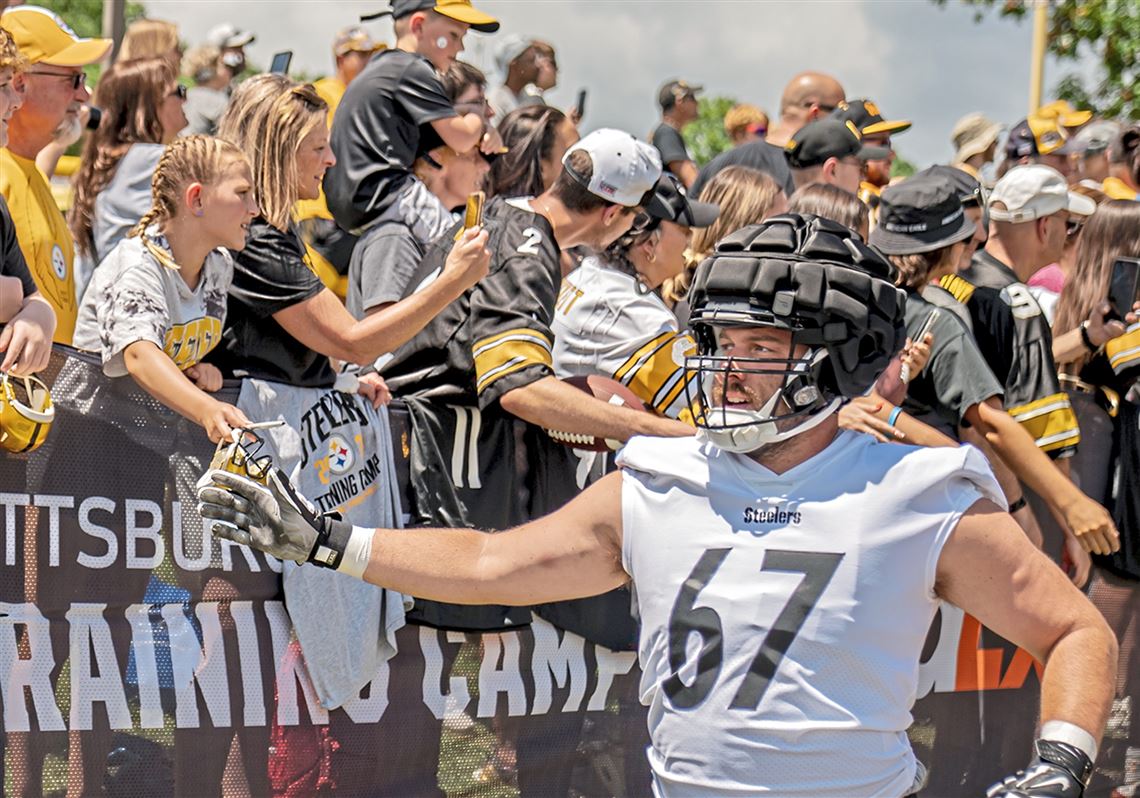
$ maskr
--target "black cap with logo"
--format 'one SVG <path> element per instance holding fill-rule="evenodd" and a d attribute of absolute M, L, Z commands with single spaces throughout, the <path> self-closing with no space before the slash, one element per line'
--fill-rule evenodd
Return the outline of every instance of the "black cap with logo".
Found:
<path fill-rule="evenodd" d="M 890 255 L 904 255 L 928 252 L 968 239 L 974 234 L 975 224 L 965 213 L 956 187 L 945 177 L 934 173 L 914 176 L 896 185 L 885 188 L 880 195 L 878 224 L 870 234 L 870 243 L 884 253 Z"/>
<path fill-rule="evenodd" d="M 644 212 L 651 218 L 672 222 L 689 228 L 704 228 L 715 222 L 719 215 L 721 209 L 715 204 L 691 200 L 680 180 L 670 173 L 664 173 L 655 186 L 649 201 L 643 205 Z"/>
<path fill-rule="evenodd" d="M 831 158 L 855 157 L 862 161 L 887 159 L 891 153 L 887 148 L 863 145 L 857 126 L 852 122 L 826 117 L 809 123 L 795 133 L 784 149 L 789 166 L 794 169 L 810 168 L 822 164 Z"/>
<path fill-rule="evenodd" d="M 911 127 L 912 122 L 904 120 L 885 120 L 876 104 L 868 99 L 859 99 L 842 102 L 831 115 L 841 121 L 851 120 L 855 124 L 862 136 L 868 136 L 880 134 L 895 134 L 904 132 Z"/>
<path fill-rule="evenodd" d="M 658 102 L 662 110 L 668 110 L 675 106 L 677 102 L 687 97 L 695 97 L 703 90 L 703 86 L 691 84 L 683 80 L 673 80 L 664 84 L 659 91 Z"/>

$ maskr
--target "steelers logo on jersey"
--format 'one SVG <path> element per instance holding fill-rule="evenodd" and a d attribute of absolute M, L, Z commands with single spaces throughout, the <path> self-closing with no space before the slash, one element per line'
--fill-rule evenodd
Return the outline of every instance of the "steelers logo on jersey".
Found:
<path fill-rule="evenodd" d="M 329 469 L 335 474 L 341 474 L 351 469 L 355 461 L 355 455 L 353 449 L 345 439 L 338 435 L 333 435 L 329 440 L 329 455 L 328 459 Z"/>
<path fill-rule="evenodd" d="M 62 248 L 57 244 L 53 246 L 51 254 L 51 264 L 55 274 L 59 280 L 65 280 L 67 276 L 67 265 Z"/>

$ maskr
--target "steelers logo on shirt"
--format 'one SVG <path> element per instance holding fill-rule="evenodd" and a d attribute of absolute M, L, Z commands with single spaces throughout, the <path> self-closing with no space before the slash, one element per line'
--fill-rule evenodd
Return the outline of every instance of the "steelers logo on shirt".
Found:
<path fill-rule="evenodd" d="M 67 265 L 62 248 L 57 244 L 53 246 L 51 254 L 51 264 L 54 272 L 59 280 L 65 280 L 67 276 Z"/>
<path fill-rule="evenodd" d="M 342 436 L 334 435 L 329 439 L 329 469 L 335 474 L 341 474 L 351 469 L 355 461 L 355 454 L 349 443 Z"/>

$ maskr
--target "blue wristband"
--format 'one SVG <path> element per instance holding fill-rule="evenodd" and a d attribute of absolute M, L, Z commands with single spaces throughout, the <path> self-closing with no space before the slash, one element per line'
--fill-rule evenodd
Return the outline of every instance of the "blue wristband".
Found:
<path fill-rule="evenodd" d="M 894 426 L 900 414 L 903 412 L 901 407 L 895 406 L 891 412 L 888 418 L 888 425 Z"/>

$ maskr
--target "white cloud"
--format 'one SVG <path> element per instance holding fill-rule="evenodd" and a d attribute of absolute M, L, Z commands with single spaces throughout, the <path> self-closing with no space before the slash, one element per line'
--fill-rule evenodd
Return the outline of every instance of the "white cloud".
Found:
<path fill-rule="evenodd" d="M 952 0 L 943 8 L 925 0 L 576 0 L 483 0 L 476 4 L 503 20 L 503 28 L 545 38 L 557 46 L 562 85 L 550 95 L 553 103 L 569 107 L 579 87 L 590 90 L 586 127 L 616 126 L 644 136 L 656 119 L 655 91 L 663 81 L 677 76 L 705 85 L 708 92 L 755 103 L 775 114 L 783 86 L 792 74 L 810 68 L 836 74 L 852 97 L 870 96 L 891 116 L 913 119 L 914 127 L 896 140 L 897 149 L 921 165 L 949 157 L 948 131 L 959 116 L 977 109 L 1009 124 L 1024 116 L 1028 84 L 1030 28 L 991 15 L 981 24 L 973 24 L 973 9 Z M 150 14 L 179 23 L 186 42 L 199 43 L 211 26 L 225 20 L 258 33 L 258 39 L 249 49 L 251 60 L 266 65 L 276 50 L 293 49 L 295 67 L 316 74 L 331 70 L 330 40 L 339 28 L 357 22 L 360 14 L 387 8 L 388 0 L 145 0 Z M 486 70 L 494 37 L 470 34 L 466 58 Z M 391 23 L 376 22 L 371 29 L 391 41 Z M 1063 72 L 1050 64 L 1046 85 L 1051 86 Z"/>

